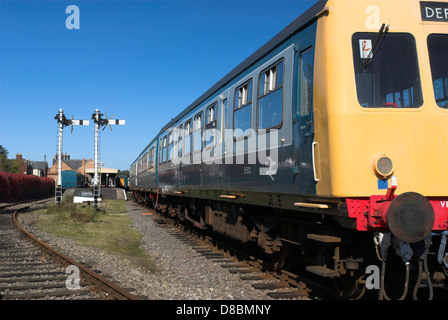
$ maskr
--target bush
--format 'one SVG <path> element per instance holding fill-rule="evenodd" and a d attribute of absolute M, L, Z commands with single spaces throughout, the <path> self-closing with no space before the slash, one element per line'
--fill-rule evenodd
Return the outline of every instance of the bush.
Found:
<path fill-rule="evenodd" d="M 73 203 L 73 196 L 69 196 L 65 198 L 60 204 L 53 203 L 49 205 L 48 204 L 47 213 L 51 214 L 55 214 L 55 220 L 62 222 L 67 221 L 71 221 L 77 223 L 84 223 L 93 222 L 103 215 L 104 215 L 104 212 L 98 211 L 92 206 L 83 204 L 79 204 Z"/>

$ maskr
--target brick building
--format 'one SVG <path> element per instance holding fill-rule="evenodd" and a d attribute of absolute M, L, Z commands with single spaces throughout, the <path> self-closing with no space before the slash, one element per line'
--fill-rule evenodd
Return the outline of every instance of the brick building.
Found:
<path fill-rule="evenodd" d="M 45 161 L 35 161 L 24 159 L 21 153 L 17 153 L 15 159 L 8 159 L 15 162 L 18 164 L 19 172 L 23 174 L 33 175 L 43 177 L 47 176 L 48 168 L 48 163 Z"/>
<path fill-rule="evenodd" d="M 90 182 L 91 176 L 86 172 L 90 171 L 88 169 L 94 169 L 94 161 L 91 159 L 87 160 L 83 159 L 70 159 L 70 155 L 62 154 L 62 171 L 68 170 L 76 172 L 86 176 Z M 54 160 L 53 158 L 53 163 L 48 172 L 48 177 L 53 178 L 57 183 L 58 175 L 58 155 L 56 154 Z"/>
<path fill-rule="evenodd" d="M 62 154 L 62 166 L 61 171 L 69 170 L 74 171 L 83 175 L 86 176 L 86 182 L 89 183 L 91 179 L 94 175 L 94 162 L 91 158 L 87 160 L 83 159 L 71 159 L 70 155 L 66 154 Z M 103 185 L 108 185 L 109 178 L 117 176 L 118 169 L 111 169 L 100 167 L 100 177 Z M 53 164 L 48 172 L 48 176 L 54 179 L 57 184 L 58 176 L 58 166 L 57 153 L 53 160 Z"/>

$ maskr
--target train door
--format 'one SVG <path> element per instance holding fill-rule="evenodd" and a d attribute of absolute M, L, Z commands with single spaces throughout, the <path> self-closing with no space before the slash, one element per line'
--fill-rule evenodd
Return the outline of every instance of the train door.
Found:
<path fill-rule="evenodd" d="M 306 194 L 315 194 L 317 178 L 315 173 L 314 154 L 314 119 L 313 96 L 313 83 L 314 61 L 314 49 L 316 30 L 316 23 L 299 33 L 299 41 L 296 56 L 296 83 L 297 87 L 296 106 L 296 126 L 295 131 L 298 143 L 298 147 L 296 157 L 297 161 L 296 170 L 297 185 L 299 193 Z"/>

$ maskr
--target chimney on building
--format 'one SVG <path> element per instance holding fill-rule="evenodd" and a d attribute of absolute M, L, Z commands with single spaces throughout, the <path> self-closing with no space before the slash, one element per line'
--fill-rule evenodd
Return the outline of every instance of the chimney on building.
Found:
<path fill-rule="evenodd" d="M 84 157 L 82 158 L 82 162 L 81 169 L 82 167 L 81 171 L 82 169 L 82 174 L 84 175 L 86 174 L 85 161 Z"/>
<path fill-rule="evenodd" d="M 22 154 L 18 153 L 16 155 L 16 160 L 22 160 Z"/>

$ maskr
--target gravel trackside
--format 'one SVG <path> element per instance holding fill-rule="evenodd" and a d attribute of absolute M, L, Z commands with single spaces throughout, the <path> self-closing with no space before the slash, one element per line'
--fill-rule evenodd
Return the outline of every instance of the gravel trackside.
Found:
<path fill-rule="evenodd" d="M 241 280 L 239 274 L 232 274 L 225 268 L 221 267 L 219 262 L 214 262 L 200 254 L 187 244 L 170 234 L 165 227 L 155 224 L 151 215 L 141 215 L 145 210 L 131 201 L 126 202 L 127 213 L 131 221 L 132 227 L 141 233 L 143 237 L 141 245 L 153 259 L 159 271 L 150 272 L 140 268 L 133 267 L 130 262 L 96 248 L 79 246 L 71 239 L 55 237 L 34 227 L 25 214 L 19 215 L 19 222 L 37 237 L 48 243 L 57 250 L 95 270 L 100 270 L 102 276 L 110 276 L 112 280 L 141 298 L 152 300 L 234 300 L 271 300 L 266 291 L 254 289 L 251 284 L 255 281 Z"/>

